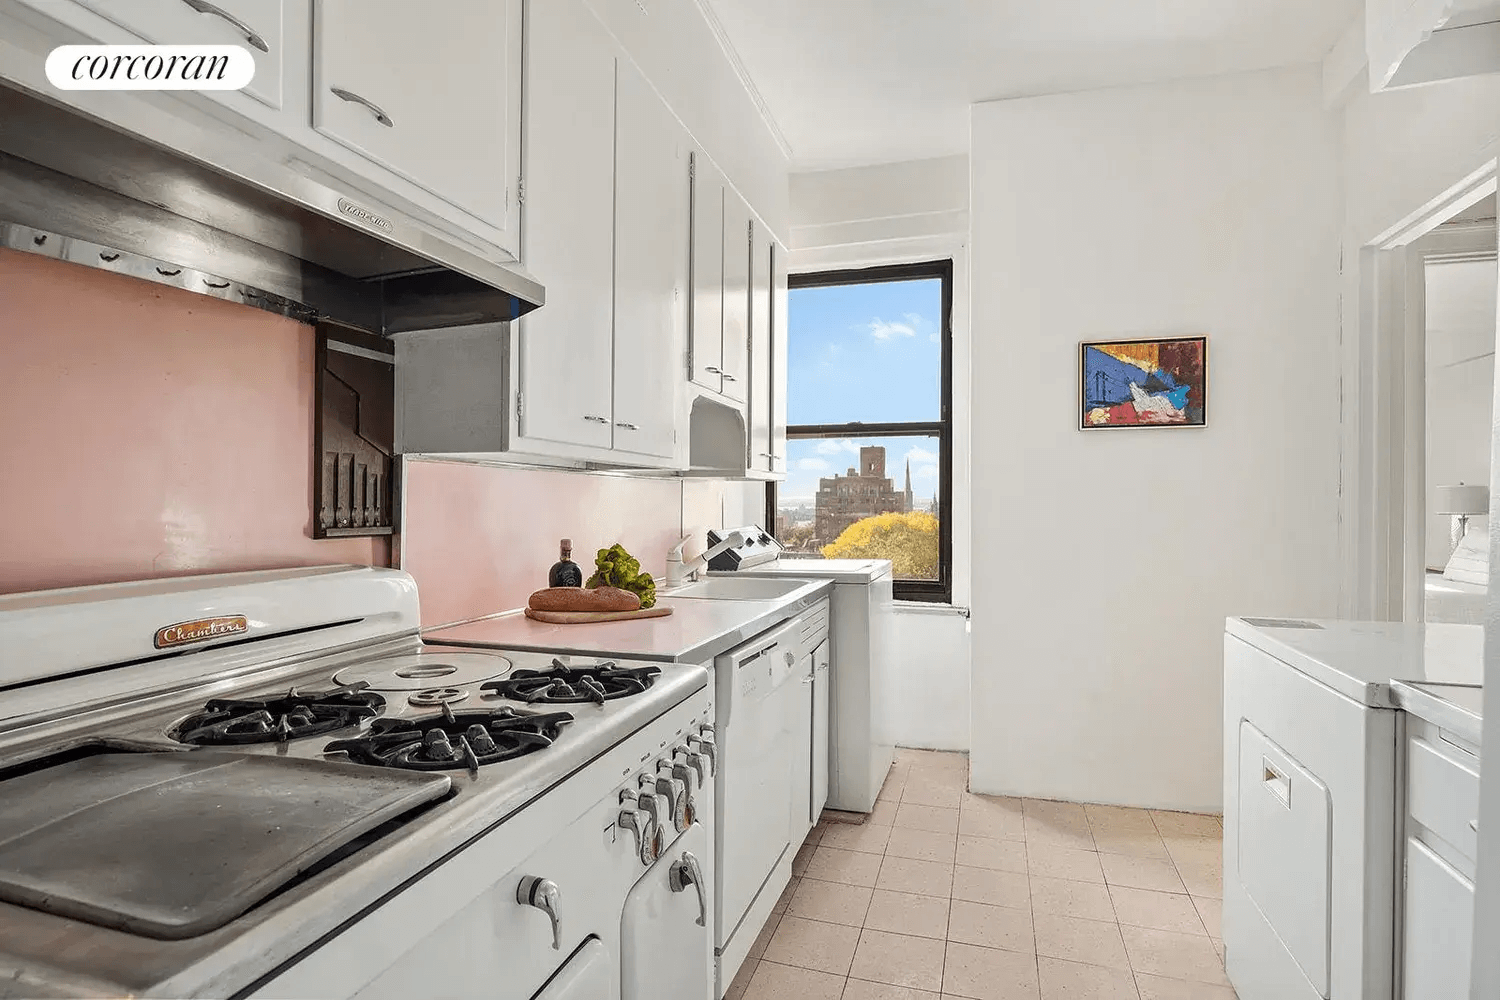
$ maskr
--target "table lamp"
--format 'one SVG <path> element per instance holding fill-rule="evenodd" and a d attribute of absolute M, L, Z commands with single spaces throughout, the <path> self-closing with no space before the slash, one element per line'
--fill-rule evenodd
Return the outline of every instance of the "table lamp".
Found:
<path fill-rule="evenodd" d="M 1435 502 L 1431 513 L 1451 515 L 1450 536 L 1451 548 L 1456 549 L 1464 537 L 1469 516 L 1489 514 L 1489 487 L 1460 484 L 1451 486 L 1440 486 L 1435 489 Z"/>

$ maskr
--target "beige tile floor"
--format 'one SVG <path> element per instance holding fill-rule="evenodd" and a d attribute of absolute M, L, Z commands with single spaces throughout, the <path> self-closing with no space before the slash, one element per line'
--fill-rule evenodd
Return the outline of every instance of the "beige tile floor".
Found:
<path fill-rule="evenodd" d="M 967 757 L 957 754 L 901 750 L 869 822 L 858 826 L 826 821 L 813 830 L 795 859 L 792 879 L 728 993 L 728 1000 L 1063 1000 L 1234 1000 L 1224 972 L 1219 934 L 1222 822 L 1211 816 L 974 795 L 966 791 Z"/>

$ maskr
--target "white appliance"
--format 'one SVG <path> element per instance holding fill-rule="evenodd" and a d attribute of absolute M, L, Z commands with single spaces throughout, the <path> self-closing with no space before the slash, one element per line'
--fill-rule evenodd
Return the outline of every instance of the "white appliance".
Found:
<path fill-rule="evenodd" d="M 720 768 L 717 792 L 717 973 L 720 994 L 729 987 L 790 878 L 792 857 L 815 821 L 812 808 L 823 783 L 815 772 L 826 757 L 818 752 L 817 651 L 825 648 L 829 606 L 821 601 L 812 609 L 715 658 L 716 723 Z"/>
<path fill-rule="evenodd" d="M 1405 722 L 1390 689 L 1396 679 L 1476 684 L 1482 661 L 1482 630 L 1473 626 L 1230 618 L 1226 625 L 1224 674 L 1225 810 L 1223 930 L 1228 974 L 1241 1000 L 1381 1000 L 1394 997 L 1398 896 L 1398 811 L 1402 800 L 1398 763 Z"/>
<path fill-rule="evenodd" d="M 830 667 L 830 723 L 827 807 L 834 810 L 871 813 L 894 759 L 894 740 L 891 733 L 894 662 L 894 609 L 892 563 L 888 560 L 840 560 L 800 559 L 784 556 L 780 544 L 756 526 L 735 529 L 746 541 L 709 561 L 710 573 L 832 580 Z M 709 545 L 719 544 L 720 535 L 709 531 Z"/>
<path fill-rule="evenodd" d="M 714 813 L 713 693 L 701 666 L 637 662 L 623 667 L 582 658 L 423 646 L 414 581 L 401 572 L 364 568 L 326 567 L 93 587 L 0 597 L 0 977 L 0 996 L 485 997 L 546 1000 L 701 998 L 713 991 L 713 879 L 703 864 L 712 854 Z"/>

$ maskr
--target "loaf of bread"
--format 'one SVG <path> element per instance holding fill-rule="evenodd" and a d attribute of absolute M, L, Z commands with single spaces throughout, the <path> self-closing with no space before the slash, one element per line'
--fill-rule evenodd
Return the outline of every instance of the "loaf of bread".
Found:
<path fill-rule="evenodd" d="M 632 611 L 640 608 L 640 598 L 636 593 L 613 587 L 602 586 L 595 588 L 559 587 L 540 590 L 530 596 L 528 606 L 534 611 L 603 612 Z"/>

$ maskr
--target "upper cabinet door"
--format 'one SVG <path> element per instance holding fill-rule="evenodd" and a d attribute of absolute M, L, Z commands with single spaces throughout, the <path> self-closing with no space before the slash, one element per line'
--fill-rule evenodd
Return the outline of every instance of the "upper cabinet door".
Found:
<path fill-rule="evenodd" d="M 402 0 L 316 0 L 314 28 L 314 126 L 320 132 L 506 234 L 507 250 L 514 252 L 518 218 L 516 186 L 519 170 L 522 0 L 448 0 L 438 5 Z"/>
<path fill-rule="evenodd" d="M 526 191 L 523 257 L 526 267 L 547 287 L 547 305 L 520 319 L 520 408 L 517 433 L 525 439 L 605 449 L 611 448 L 613 423 L 612 382 L 615 54 L 613 40 L 581 0 L 549 0 L 532 5 L 529 20 L 526 131 Z"/>
<path fill-rule="evenodd" d="M 787 448 L 788 322 L 788 255 L 786 249 L 774 241 L 770 247 L 772 284 L 770 334 L 771 377 L 770 381 L 771 395 L 770 408 L 772 464 L 769 471 L 784 474 L 787 470 L 786 460 Z"/>
<path fill-rule="evenodd" d="M 242 92 L 274 109 L 282 107 L 284 45 L 283 28 L 283 0 L 147 0 L 124 2 L 120 0 L 79 0 L 83 5 L 151 44 L 237 44 L 250 53 L 256 62 L 255 78 Z"/>
<path fill-rule="evenodd" d="M 773 292 L 771 243 L 768 232 L 758 221 L 752 223 L 750 255 L 750 354 L 748 420 L 748 469 L 764 472 L 775 472 L 772 457 L 771 424 L 772 387 L 771 383 L 772 361 L 771 329 Z"/>
<path fill-rule="evenodd" d="M 691 343 L 691 380 L 716 392 L 722 389 L 724 302 L 724 186 L 722 177 L 700 152 L 692 156 L 692 213 L 691 242 L 692 264 L 691 278 L 692 296 L 690 327 Z"/>
<path fill-rule="evenodd" d="M 685 340 L 688 269 L 689 150 L 686 132 L 629 59 L 618 59 L 615 162 L 614 345 L 614 450 L 671 459 L 675 453 L 678 388 L 684 383 L 681 366 Z"/>
<path fill-rule="evenodd" d="M 739 194 L 726 186 L 724 190 L 723 325 L 722 356 L 723 394 L 742 403 L 747 399 L 749 376 L 750 256 L 750 210 Z"/>

